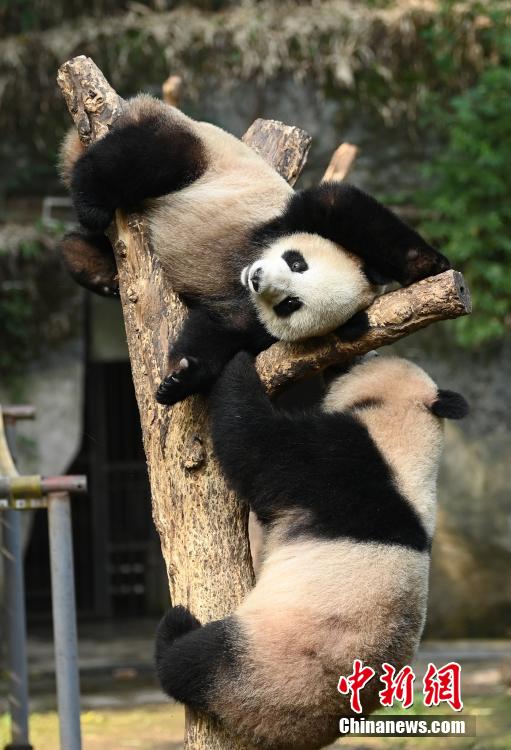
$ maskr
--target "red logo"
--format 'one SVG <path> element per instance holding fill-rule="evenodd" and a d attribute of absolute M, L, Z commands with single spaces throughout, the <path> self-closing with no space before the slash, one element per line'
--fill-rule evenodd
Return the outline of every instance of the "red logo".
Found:
<path fill-rule="evenodd" d="M 376 675 L 375 670 L 370 667 L 363 667 L 361 659 L 355 659 L 353 663 L 353 672 L 348 677 L 342 676 L 340 677 L 337 690 L 342 694 L 346 694 L 350 693 L 350 703 L 352 710 L 358 713 L 362 713 L 362 708 L 360 698 L 360 692 L 365 685 Z"/>
<path fill-rule="evenodd" d="M 446 702 L 454 711 L 460 711 L 463 707 L 463 703 L 461 699 L 461 666 L 456 662 L 451 662 L 438 669 L 431 663 L 428 664 L 428 668 L 423 680 L 423 685 L 424 705 L 428 707 L 433 706 L 437 706 L 442 702 Z"/>
<path fill-rule="evenodd" d="M 442 702 L 446 702 L 454 711 L 460 711 L 463 707 L 461 696 L 461 666 L 456 662 L 451 662 L 439 668 L 430 662 L 422 683 L 423 703 L 425 707 L 437 706 Z M 396 702 L 401 703 L 403 708 L 408 708 L 414 704 L 414 684 L 416 677 L 412 667 L 405 665 L 399 671 L 392 665 L 388 663 L 382 663 L 382 672 L 378 679 L 385 686 L 379 691 L 380 705 L 386 707 L 391 707 Z M 353 671 L 349 676 L 340 676 L 337 688 L 342 695 L 350 695 L 350 704 L 353 711 L 359 714 L 363 712 L 361 697 L 361 691 L 373 678 L 376 674 L 375 670 L 368 666 L 364 666 L 360 659 L 355 659 L 353 663 Z"/>
<path fill-rule="evenodd" d="M 401 703 L 403 708 L 407 708 L 413 705 L 414 697 L 414 688 L 415 674 L 410 666 L 404 666 L 396 675 L 397 669 L 392 665 L 384 662 L 382 665 L 383 672 L 379 679 L 386 686 L 379 692 L 380 702 L 381 706 L 393 706 L 395 701 Z"/>

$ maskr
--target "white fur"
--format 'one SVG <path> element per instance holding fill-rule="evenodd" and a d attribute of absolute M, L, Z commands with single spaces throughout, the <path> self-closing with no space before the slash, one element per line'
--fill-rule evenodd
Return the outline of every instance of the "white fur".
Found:
<path fill-rule="evenodd" d="M 250 266 L 244 268 L 241 275 L 241 283 L 248 288 L 260 319 L 268 331 L 277 338 L 286 341 L 294 341 L 328 333 L 347 321 L 357 312 L 368 307 L 379 292 L 379 288 L 371 284 L 363 272 L 361 260 L 345 251 L 342 247 L 318 235 L 303 232 L 284 236 L 269 246 L 260 258 Z M 278 317 L 273 308 L 288 296 L 299 298 L 303 306 L 287 317 Z M 308 269 L 302 272 L 292 271 L 282 256 L 288 250 L 299 250 L 307 263 Z M 257 267 L 261 271 L 257 293 L 250 278 Z"/>
<path fill-rule="evenodd" d="M 333 541 L 310 539 L 285 543 L 276 547 L 266 556 L 257 585 L 238 609 L 235 615 L 247 640 L 248 648 L 245 666 L 238 678 L 228 674 L 220 682 L 216 696 L 221 714 L 239 735 L 248 739 L 259 737 L 270 748 L 318 748 L 335 740 L 338 718 L 350 715 L 349 699 L 336 691 L 339 675 L 351 673 L 354 658 L 359 658 L 378 671 L 383 661 L 390 661 L 399 668 L 412 659 L 418 645 L 425 619 L 429 562 L 428 554 L 389 545 L 356 542 L 346 539 Z M 375 709 L 380 685 L 376 679 L 363 692 L 363 703 L 367 712 Z"/>
<path fill-rule="evenodd" d="M 328 539 L 289 536 L 289 531 L 307 521 L 310 512 L 294 507 L 276 515 L 273 525 L 265 528 L 262 563 L 256 586 L 234 613 L 243 637 L 243 669 L 236 676 L 227 670 L 220 679 L 211 705 L 246 743 L 257 737 L 261 747 L 282 750 L 313 750 L 334 741 L 340 716 L 350 716 L 349 697 L 340 695 L 335 689 L 340 675 L 349 675 L 356 657 L 380 673 L 383 661 L 391 662 L 397 669 L 412 662 L 425 622 L 428 588 L 429 552 L 388 544 L 344 538 Z M 428 533 L 433 534 L 436 499 L 436 473 L 442 445 L 442 422 L 429 410 L 437 396 L 437 386 L 422 369 L 407 361 L 395 358 L 369 357 L 345 375 L 333 381 L 323 407 L 328 412 L 355 411 L 395 473 L 398 488 L 417 511 Z M 380 683 L 376 677 L 362 692 L 363 709 L 368 713 L 377 708 Z"/>
<path fill-rule="evenodd" d="M 433 535 L 435 524 L 437 471 L 443 444 L 443 429 L 441 420 L 431 413 L 430 408 L 437 396 L 437 387 L 433 380 L 418 366 L 407 360 L 394 357 L 380 357 L 373 359 L 365 360 L 346 375 L 334 380 L 324 402 L 324 410 L 333 412 L 349 409 L 351 405 L 366 399 L 381 399 L 381 405 L 362 409 L 357 416 L 366 426 L 373 440 L 393 470 L 399 490 L 415 508 L 429 536 Z"/>

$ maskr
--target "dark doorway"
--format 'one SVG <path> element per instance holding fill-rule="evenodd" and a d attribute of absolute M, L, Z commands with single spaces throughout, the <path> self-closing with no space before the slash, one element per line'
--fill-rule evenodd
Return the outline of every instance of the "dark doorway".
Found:
<path fill-rule="evenodd" d="M 77 606 L 80 617 L 136 617 L 161 610 L 165 576 L 157 535 L 152 522 L 149 484 L 137 408 L 128 361 L 89 362 L 86 371 L 83 439 L 80 451 L 68 472 L 87 474 L 89 495 L 75 498 L 72 505 Z M 51 609 L 46 511 L 37 511 L 26 559 L 27 610 L 30 617 L 48 617 Z"/>

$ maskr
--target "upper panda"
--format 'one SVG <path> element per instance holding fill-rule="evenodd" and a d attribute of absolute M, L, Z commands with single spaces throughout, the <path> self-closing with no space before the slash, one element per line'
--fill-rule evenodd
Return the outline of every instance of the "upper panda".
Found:
<path fill-rule="evenodd" d="M 173 607 L 161 621 L 156 644 L 157 670 L 162 687 L 171 697 L 219 719 L 227 730 L 241 737 L 243 746 L 265 750 L 314 750 L 335 741 L 341 717 L 351 716 L 349 698 L 337 692 L 339 677 L 351 673 L 354 659 L 360 659 L 380 675 L 383 662 L 392 663 L 398 670 L 412 660 L 421 637 L 426 611 L 430 547 L 435 523 L 437 470 L 443 443 L 442 418 L 463 418 L 468 407 L 461 395 L 439 389 L 427 374 L 411 362 L 399 358 L 368 357 L 332 382 L 320 408 L 295 415 L 275 409 L 266 395 L 249 356 L 240 352 L 229 362 L 214 387 L 209 401 L 214 448 L 228 482 L 255 512 L 264 530 L 263 558 L 256 586 L 230 617 L 201 626 L 184 607 Z M 376 708 L 381 684 L 376 676 L 360 695 L 365 715 Z"/>
<path fill-rule="evenodd" d="M 62 147 L 61 172 L 70 189 L 79 221 L 89 234 L 73 233 L 63 240 L 62 251 L 70 269 L 80 283 L 103 293 L 115 292 L 115 260 L 104 233 L 118 208 L 125 211 L 144 209 L 154 250 L 169 275 L 172 288 L 182 296 L 192 311 L 170 353 L 171 371 L 158 389 L 157 400 L 168 405 L 209 387 L 230 357 L 241 348 L 256 354 L 277 339 L 293 341 L 337 330 L 356 313 L 368 307 L 389 280 L 405 285 L 448 269 L 449 261 L 395 215 L 365 193 L 346 183 L 328 183 L 296 193 L 256 152 L 235 137 L 210 124 L 194 121 L 178 110 L 142 94 L 127 102 L 110 132 L 84 152 L 75 133 L 68 136 Z"/>

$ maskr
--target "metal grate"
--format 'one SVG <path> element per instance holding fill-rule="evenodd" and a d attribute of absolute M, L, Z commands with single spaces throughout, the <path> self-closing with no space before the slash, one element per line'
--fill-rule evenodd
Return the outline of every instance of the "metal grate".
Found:
<path fill-rule="evenodd" d="M 128 362 L 93 362 L 87 365 L 84 433 L 81 450 L 69 471 L 88 474 L 89 495 L 73 503 L 73 526 L 77 603 L 80 614 L 107 617 L 118 615 L 137 616 L 148 613 L 150 606 L 148 591 L 154 597 L 154 582 L 148 584 L 148 576 L 154 576 L 154 550 L 158 543 L 151 516 L 150 492 L 145 457 L 143 451 L 137 406 Z M 46 514 L 37 512 L 26 563 L 27 607 L 30 615 L 49 615 L 51 609 Z"/>

